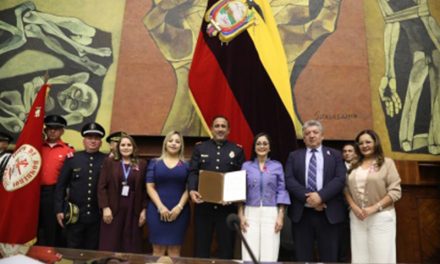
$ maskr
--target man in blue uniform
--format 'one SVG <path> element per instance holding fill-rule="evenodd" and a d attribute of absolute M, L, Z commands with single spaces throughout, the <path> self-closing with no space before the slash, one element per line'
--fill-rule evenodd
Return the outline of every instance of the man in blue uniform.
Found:
<path fill-rule="evenodd" d="M 87 123 L 82 129 L 81 134 L 83 138 L 84 151 L 76 152 L 73 157 L 67 158 L 62 169 L 56 186 L 55 205 L 57 220 L 61 227 L 66 228 L 67 242 L 67 246 L 71 248 L 97 249 L 98 245 L 100 222 L 100 216 L 97 199 L 97 185 L 101 167 L 103 162 L 107 155 L 99 151 L 105 132 L 102 126 L 97 123 Z M 65 200 L 75 205 L 79 208 L 79 217 L 77 222 L 65 225 L 67 219 L 64 210 L 66 205 Z M 66 197 L 66 189 L 70 189 Z"/>
<path fill-rule="evenodd" d="M 230 130 L 228 120 L 222 116 L 218 116 L 213 119 L 211 130 L 212 134 L 212 139 L 196 145 L 190 163 L 190 174 L 188 180 L 188 186 L 191 198 L 195 204 L 195 256 L 202 258 L 209 258 L 213 233 L 215 229 L 218 249 L 217 258 L 230 259 L 233 257 L 233 253 L 235 234 L 233 231 L 229 230 L 226 224 L 226 217 L 231 213 L 236 213 L 236 205 L 221 205 L 205 202 L 198 191 L 198 184 L 199 170 L 205 170 L 222 172 L 239 171 L 244 160 L 244 154 L 241 147 L 227 140 Z"/>

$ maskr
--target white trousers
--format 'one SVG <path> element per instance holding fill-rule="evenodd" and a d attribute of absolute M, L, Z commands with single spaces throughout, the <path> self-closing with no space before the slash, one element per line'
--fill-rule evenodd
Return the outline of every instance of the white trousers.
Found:
<path fill-rule="evenodd" d="M 359 220 L 352 211 L 350 213 L 351 245 L 352 263 L 396 263 L 396 214 L 394 208 L 392 209 L 376 213 L 368 217 L 363 221 Z"/>
<path fill-rule="evenodd" d="M 273 262 L 277 261 L 278 257 L 280 242 L 280 232 L 275 233 L 275 225 L 278 213 L 277 207 L 259 207 L 245 206 L 245 216 L 249 225 L 244 236 L 246 239 L 257 260 L 261 262 Z M 243 261 L 252 261 L 252 260 L 245 247 L 242 241 L 242 257 Z"/>

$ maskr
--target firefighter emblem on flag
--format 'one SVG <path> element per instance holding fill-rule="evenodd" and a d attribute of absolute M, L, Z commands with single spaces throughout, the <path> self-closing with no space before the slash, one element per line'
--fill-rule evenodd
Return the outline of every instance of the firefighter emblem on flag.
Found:
<path fill-rule="evenodd" d="M 28 144 L 23 144 L 18 150 L 13 153 L 5 169 L 3 176 L 3 185 L 6 191 L 14 191 L 23 187 L 30 183 L 38 174 L 41 167 L 42 160 L 40 154 L 36 148 Z"/>

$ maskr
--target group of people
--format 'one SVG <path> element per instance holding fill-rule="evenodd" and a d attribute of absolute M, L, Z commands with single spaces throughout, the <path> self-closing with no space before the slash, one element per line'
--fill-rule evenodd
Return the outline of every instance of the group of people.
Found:
<path fill-rule="evenodd" d="M 87 123 L 82 129 L 84 151 L 76 152 L 60 139 L 66 123 L 61 116 L 47 116 L 45 120 L 46 139 L 42 154 L 43 158 L 41 196 L 38 242 L 47 245 L 58 245 L 59 234 L 65 234 L 67 247 L 127 252 L 141 252 L 143 237 L 143 226 L 147 223 L 154 255 L 179 256 L 190 217 L 189 199 L 194 203 L 194 221 L 195 257 L 211 258 L 212 239 L 217 239 L 217 258 L 233 259 L 235 232 L 229 229 L 225 220 L 231 213 L 238 213 L 241 229 L 258 261 L 277 261 L 280 244 L 280 234 L 287 213 L 291 221 L 296 261 L 307 262 L 315 261 L 326 262 L 350 261 L 341 257 L 341 253 L 351 245 L 351 261 L 358 263 L 396 263 L 396 218 L 394 204 L 401 196 L 400 178 L 393 161 L 384 155 L 378 135 L 372 130 L 360 131 L 353 144 L 344 145 L 343 157 L 339 151 L 322 145 L 324 130 L 322 124 L 314 119 L 303 124 L 303 139 L 306 147 L 291 152 L 284 167 L 281 162 L 271 159 L 271 137 L 266 133 L 257 134 L 254 139 L 251 159 L 246 162 L 242 147 L 228 140 L 230 129 L 227 117 L 218 116 L 213 119 L 211 129 L 212 139 L 196 144 L 189 162 L 184 160 L 184 139 L 178 131 L 169 132 L 164 139 L 161 156 L 146 162 L 138 157 L 136 144 L 131 136 L 123 132 L 112 133 L 107 139 L 113 148 L 109 155 L 99 151 L 105 131 L 98 123 Z M 246 202 L 217 204 L 204 201 L 198 190 L 199 170 L 223 172 L 246 170 Z M 242 245 L 242 259 L 250 262 L 252 257 Z M 61 230 L 55 230 L 52 222 L 57 222 Z M 348 226 L 349 222 L 350 239 L 346 237 Z"/>

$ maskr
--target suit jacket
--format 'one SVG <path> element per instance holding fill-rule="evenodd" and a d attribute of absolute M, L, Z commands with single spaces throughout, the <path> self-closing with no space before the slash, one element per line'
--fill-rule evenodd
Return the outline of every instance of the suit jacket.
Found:
<path fill-rule="evenodd" d="M 345 220 L 346 216 L 346 208 L 344 204 L 343 192 L 346 176 L 346 169 L 339 151 L 326 147 L 322 146 L 323 160 L 323 187 L 318 192 L 322 200 L 326 205 L 325 214 L 329 222 L 333 224 L 339 223 Z M 306 198 L 305 194 L 308 193 L 306 186 L 306 149 L 300 149 L 290 153 L 285 168 L 286 186 L 291 198 L 291 205 L 289 211 L 291 220 L 296 223 L 300 221 L 304 208 L 306 202 Z"/>
<path fill-rule="evenodd" d="M 98 199 L 99 207 L 102 209 L 109 206 L 113 215 L 117 214 L 119 207 L 119 202 L 121 197 L 122 185 L 121 175 L 123 175 L 123 171 L 121 167 L 121 162 L 108 157 L 105 160 L 102 167 L 98 185 Z M 134 200 L 134 211 L 136 216 L 138 217 L 143 208 L 146 208 L 147 199 L 145 186 L 146 164 L 145 160 L 139 160 L 138 168 L 134 169 L 132 168 L 130 173 L 131 177 L 135 177 Z"/>

